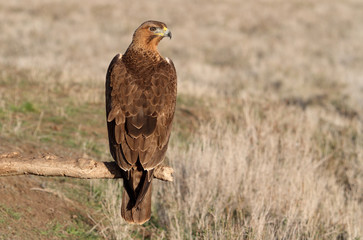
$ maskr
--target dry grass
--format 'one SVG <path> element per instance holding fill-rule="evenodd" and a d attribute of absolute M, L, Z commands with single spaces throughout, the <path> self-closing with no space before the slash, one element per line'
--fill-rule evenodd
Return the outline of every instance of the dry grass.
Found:
<path fill-rule="evenodd" d="M 357 135 L 361 130 L 358 122 L 352 121 L 349 126 L 338 128 L 331 127 L 328 131 L 320 129 L 327 123 L 316 121 L 316 118 L 324 119 L 324 112 L 317 111 L 305 112 L 271 103 L 256 104 L 246 100 L 236 117 L 238 125 L 228 124 L 220 117 L 214 122 L 202 127 L 188 147 L 182 151 L 177 145 L 177 139 L 173 139 L 173 146 L 169 155 L 176 170 L 175 183 L 171 186 L 160 187 L 157 199 L 162 199 L 158 215 L 170 229 L 170 236 L 174 239 L 189 239 L 194 237 L 210 239 L 333 239 L 348 236 L 352 238 L 361 236 L 363 223 L 362 198 L 362 178 L 360 170 L 363 166 L 362 161 L 358 161 L 357 155 L 362 156 L 362 152 L 356 140 L 351 139 L 351 135 Z M 326 137 L 322 143 L 320 136 L 323 132 Z M 335 137 L 329 138 L 335 131 L 339 131 Z M 354 131 L 347 137 L 346 131 Z"/>
<path fill-rule="evenodd" d="M 162 54 L 172 58 L 177 68 L 179 80 L 178 107 L 168 157 L 175 170 L 175 182 L 171 184 L 157 183 L 154 187 L 152 220 L 143 227 L 127 226 L 119 216 L 120 185 L 113 182 L 94 182 L 95 189 L 102 189 L 102 202 L 104 218 L 97 227 L 102 237 L 120 239 L 126 238 L 187 239 L 361 239 L 363 235 L 363 141 L 362 133 L 363 95 L 363 29 L 363 3 L 358 0 L 331 0 L 223 1 L 158 1 L 139 3 L 94 0 L 86 2 L 33 0 L 29 2 L 11 1 L 0 3 L 0 46 L 0 66 L 1 72 L 0 93 L 0 134 L 10 141 L 30 141 L 50 147 L 60 143 L 101 159 L 110 160 L 107 147 L 103 105 L 104 77 L 108 63 L 117 52 L 123 52 L 130 42 L 132 32 L 143 20 L 154 19 L 165 21 L 173 32 L 173 40 L 163 40 L 160 47 Z"/>

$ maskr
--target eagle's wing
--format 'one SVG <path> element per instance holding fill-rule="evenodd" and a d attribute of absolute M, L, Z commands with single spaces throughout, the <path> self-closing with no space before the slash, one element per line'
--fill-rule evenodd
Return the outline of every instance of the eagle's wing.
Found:
<path fill-rule="evenodd" d="M 154 67 L 156 68 L 150 80 L 144 81 L 134 78 L 132 74 L 128 72 L 120 54 L 118 54 L 113 59 L 108 69 L 106 79 L 106 106 L 109 141 L 111 154 L 121 168 L 126 171 L 136 166 L 138 158 L 144 170 L 151 170 L 164 160 L 170 135 L 176 100 L 176 73 L 174 65 L 170 60 L 166 61 L 162 61 Z M 152 176 L 148 176 L 150 182 Z"/>

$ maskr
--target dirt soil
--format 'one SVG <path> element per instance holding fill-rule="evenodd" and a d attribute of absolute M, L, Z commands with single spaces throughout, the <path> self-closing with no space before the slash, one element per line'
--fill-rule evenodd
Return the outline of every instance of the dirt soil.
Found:
<path fill-rule="evenodd" d="M 61 188 L 77 188 L 76 183 L 72 183 L 72 180 L 58 177 L 16 176 L 10 176 L 8 177 L 0 177 L 0 239 L 75 239 L 80 239 L 85 236 L 80 233 L 80 229 L 90 229 L 93 225 L 87 213 L 93 211 L 76 200 L 68 198 L 63 192 Z M 20 148 L 9 143 L 0 137 L 0 154 L 15 151 L 19 152 L 23 156 L 38 154 L 44 149 L 35 148 L 32 144 L 23 144 Z M 68 153 L 65 155 L 73 155 L 73 153 Z M 63 149 L 59 149 L 55 152 L 59 152 Z"/>

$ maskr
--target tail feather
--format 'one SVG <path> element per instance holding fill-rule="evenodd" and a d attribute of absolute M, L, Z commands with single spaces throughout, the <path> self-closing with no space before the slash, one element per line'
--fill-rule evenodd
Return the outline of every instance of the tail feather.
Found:
<path fill-rule="evenodd" d="M 148 171 L 140 170 L 142 171 L 135 170 L 131 170 L 131 175 L 129 179 L 124 178 L 124 188 L 122 197 L 121 214 L 124 219 L 129 223 L 142 224 L 149 220 L 151 216 L 151 198 L 152 188 L 151 183 L 152 177 L 153 171 Z"/>

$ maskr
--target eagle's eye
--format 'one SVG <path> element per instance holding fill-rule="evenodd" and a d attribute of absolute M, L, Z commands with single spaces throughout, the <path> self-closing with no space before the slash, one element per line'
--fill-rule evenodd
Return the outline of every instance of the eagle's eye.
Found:
<path fill-rule="evenodd" d="M 156 27 L 150 27 L 149 30 L 151 31 L 155 31 L 156 29 Z"/>

